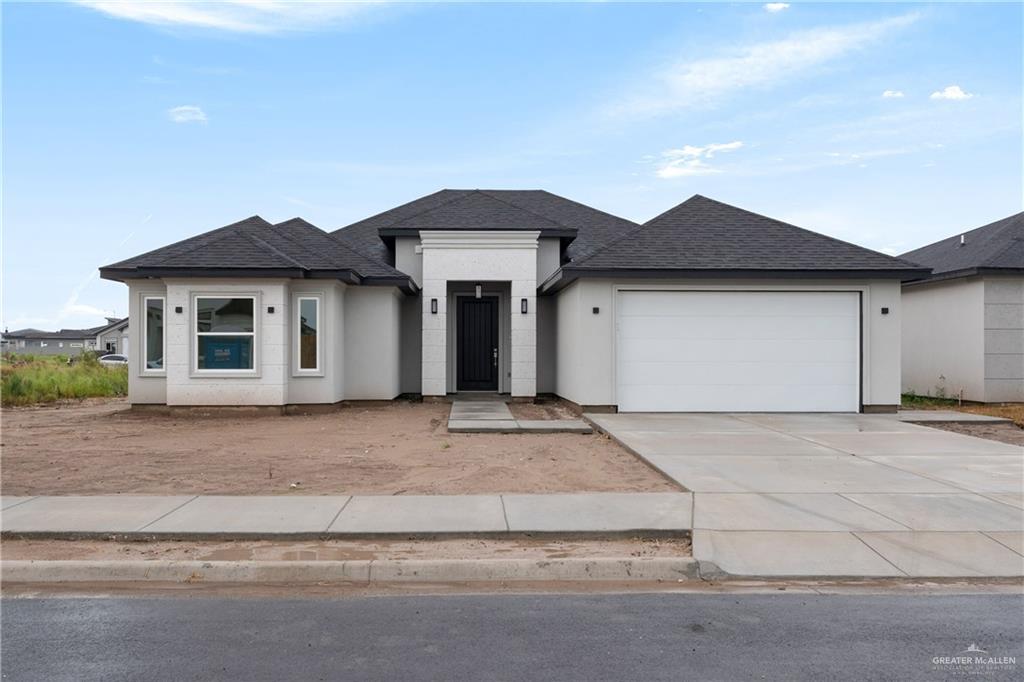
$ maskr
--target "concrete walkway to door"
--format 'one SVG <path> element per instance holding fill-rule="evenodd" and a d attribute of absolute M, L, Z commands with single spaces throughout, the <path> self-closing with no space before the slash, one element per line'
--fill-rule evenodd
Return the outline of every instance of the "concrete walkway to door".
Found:
<path fill-rule="evenodd" d="M 465 399 L 457 398 L 453 401 L 447 428 L 450 433 L 568 433 L 591 434 L 593 429 L 583 420 L 517 420 L 512 414 L 504 400 L 484 399 Z"/>
<path fill-rule="evenodd" d="M 812 414 L 585 414 L 585 418 L 660 471 L 694 493 L 694 558 L 738 576 L 815 576 L 1007 577 L 1024 575 L 1024 451 L 1020 447 L 906 423 L 896 415 Z"/>

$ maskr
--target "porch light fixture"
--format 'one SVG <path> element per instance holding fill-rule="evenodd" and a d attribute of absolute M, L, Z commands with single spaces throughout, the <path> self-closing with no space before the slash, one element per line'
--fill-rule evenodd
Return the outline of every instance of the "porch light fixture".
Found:
<path fill-rule="evenodd" d="M 523 314 L 527 314 L 528 310 L 528 302 L 526 298 L 522 298 L 521 301 L 521 313 Z"/>
<path fill-rule="evenodd" d="M 431 314 L 437 314 L 438 310 L 438 302 L 436 298 L 432 298 L 431 301 L 430 306 Z"/>
<path fill-rule="evenodd" d="M 482 296 L 482 287 L 480 283 L 475 284 L 475 298 L 480 299 Z"/>
<path fill-rule="evenodd" d="M 183 307 L 181 306 L 176 306 L 175 309 L 175 313 L 180 314 L 183 312 Z"/>

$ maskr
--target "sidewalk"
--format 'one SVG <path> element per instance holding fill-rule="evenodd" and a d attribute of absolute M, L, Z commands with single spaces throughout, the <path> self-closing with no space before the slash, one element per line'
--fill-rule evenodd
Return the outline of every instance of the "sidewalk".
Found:
<path fill-rule="evenodd" d="M 456 399 L 452 403 L 447 429 L 452 433 L 566 433 L 589 434 L 593 432 L 591 426 L 582 420 L 574 419 L 530 420 L 515 419 L 505 402 L 496 400 L 464 400 Z"/>
<path fill-rule="evenodd" d="M 563 534 L 641 532 L 688 534 L 691 527 L 692 496 L 688 493 L 577 493 L 536 495 L 522 494 L 446 496 L 77 496 L 0 497 L 0 527 L 5 536 L 74 537 L 115 534 L 151 538 L 253 538 L 340 537 L 390 535 L 493 534 L 542 532 Z"/>

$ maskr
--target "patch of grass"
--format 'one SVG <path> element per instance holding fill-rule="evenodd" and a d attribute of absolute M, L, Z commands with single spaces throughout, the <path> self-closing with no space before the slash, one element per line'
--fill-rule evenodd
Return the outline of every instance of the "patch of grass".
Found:
<path fill-rule="evenodd" d="M 66 356 L 38 356 L 5 354 L 0 362 L 0 401 L 4 406 L 43 403 L 66 399 L 80 399 L 92 397 L 111 397 L 127 395 L 128 383 L 128 366 L 105 366 L 99 363 L 95 357 L 90 355 L 78 356 L 70 365 Z"/>
<path fill-rule="evenodd" d="M 952 410 L 1011 419 L 1019 427 L 1024 428 L 1024 403 L 1004 403 L 998 404 L 965 403 L 960 405 L 956 399 L 940 398 L 918 395 L 911 393 L 902 395 L 902 408 L 907 409 L 936 410 Z"/>

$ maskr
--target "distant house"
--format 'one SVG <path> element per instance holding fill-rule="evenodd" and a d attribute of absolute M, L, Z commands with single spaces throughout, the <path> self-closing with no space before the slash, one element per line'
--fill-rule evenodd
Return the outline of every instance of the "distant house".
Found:
<path fill-rule="evenodd" d="M 901 258 L 932 268 L 932 275 L 905 282 L 902 289 L 902 382 L 904 391 L 925 395 L 955 397 L 982 402 L 1024 402 L 1024 216 L 1023 212 L 903 254 Z"/>
<path fill-rule="evenodd" d="M 31 328 L 2 333 L 2 352 L 39 355 L 76 355 L 86 351 L 100 351 L 106 353 L 115 353 L 128 354 L 128 318 L 107 318 L 107 324 L 87 329 L 63 329 L 51 332 Z"/>

